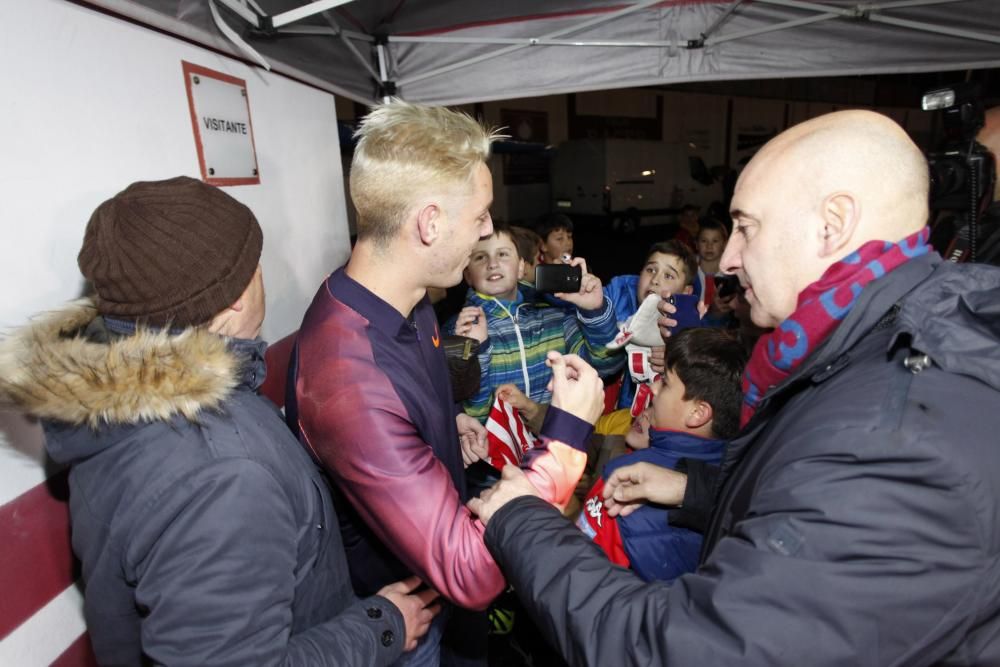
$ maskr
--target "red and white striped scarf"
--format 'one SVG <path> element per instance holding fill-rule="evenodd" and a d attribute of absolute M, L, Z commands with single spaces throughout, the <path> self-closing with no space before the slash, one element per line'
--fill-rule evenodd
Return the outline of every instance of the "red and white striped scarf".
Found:
<path fill-rule="evenodd" d="M 537 439 L 528 429 L 518 410 L 497 396 L 493 405 L 488 419 L 485 426 L 487 432 L 488 446 L 488 454 L 487 461 L 500 471 L 507 464 L 520 465 L 525 453 L 534 447 Z"/>

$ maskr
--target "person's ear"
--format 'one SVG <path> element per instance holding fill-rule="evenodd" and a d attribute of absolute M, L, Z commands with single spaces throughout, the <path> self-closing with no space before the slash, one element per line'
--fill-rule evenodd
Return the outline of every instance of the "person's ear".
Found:
<path fill-rule="evenodd" d="M 685 426 L 690 429 L 698 429 L 710 424 L 713 418 L 713 410 L 711 405 L 705 401 L 701 400 L 694 400 L 685 419 Z"/>
<path fill-rule="evenodd" d="M 441 224 L 443 223 L 444 213 L 440 206 L 434 203 L 428 203 L 418 210 L 416 215 L 418 235 L 422 244 L 426 246 L 432 245 L 441 235 Z"/>
<path fill-rule="evenodd" d="M 526 267 L 524 259 L 519 259 L 518 264 L 518 280 L 523 280 L 525 275 Z"/>
<path fill-rule="evenodd" d="M 236 312 L 240 312 L 244 310 L 245 306 L 244 301 L 244 295 L 241 294 L 234 303 L 230 305 L 229 309 Z"/>
<path fill-rule="evenodd" d="M 820 239 L 820 257 L 835 257 L 841 255 L 850 245 L 852 239 L 861 217 L 861 203 L 855 194 L 848 192 L 839 192 L 829 195 L 823 200 L 820 212 L 822 225 L 819 231 Z"/>
<path fill-rule="evenodd" d="M 693 286 L 691 285 L 686 285 L 682 291 L 682 294 L 688 295 L 693 294 Z"/>

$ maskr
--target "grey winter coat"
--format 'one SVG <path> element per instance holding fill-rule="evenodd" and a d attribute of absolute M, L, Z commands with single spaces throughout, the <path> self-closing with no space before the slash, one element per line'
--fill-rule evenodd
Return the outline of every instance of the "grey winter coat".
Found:
<path fill-rule="evenodd" d="M 946 264 L 936 254 L 913 260 L 868 286 L 844 322 L 793 376 L 773 390 L 723 461 L 721 484 L 698 572 L 681 577 L 671 586 L 644 583 L 629 572 L 611 566 L 591 543 L 553 510 L 532 499 L 517 499 L 497 513 L 486 530 L 486 541 L 510 581 L 572 665 L 842 665 L 1000 665 L 1000 270 L 990 267 Z"/>
<path fill-rule="evenodd" d="M 400 656 L 405 639 L 403 621 L 396 607 L 380 596 L 358 601 L 352 593 L 338 524 L 324 478 L 286 427 L 278 410 L 254 391 L 264 379 L 263 344 L 231 342 L 196 328 L 177 335 L 147 332 L 125 337 L 100 335 L 93 306 L 85 302 L 41 320 L 0 344 L 0 391 L 44 422 L 48 452 L 55 461 L 70 464 L 70 501 L 73 548 L 82 563 L 86 621 L 95 652 L 100 664 L 235 665 L 387 665 Z M 89 322 L 98 336 L 72 336 Z"/>

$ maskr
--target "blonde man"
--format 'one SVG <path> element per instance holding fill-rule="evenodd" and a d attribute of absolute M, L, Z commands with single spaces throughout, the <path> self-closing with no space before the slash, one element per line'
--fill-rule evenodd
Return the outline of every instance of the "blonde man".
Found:
<path fill-rule="evenodd" d="M 288 418 L 302 441 L 329 470 L 339 492 L 342 529 L 356 591 L 376 590 L 402 573 L 413 573 L 448 600 L 462 608 L 483 609 L 503 589 L 504 579 L 482 541 L 480 528 L 468 513 L 463 460 L 471 460 L 459 445 L 460 437 L 469 450 L 486 451 L 486 433 L 478 422 L 455 410 L 437 322 L 425 291 L 457 285 L 477 240 L 491 234 L 492 179 L 486 164 L 495 134 L 462 113 L 396 102 L 375 108 L 361 123 L 350 179 L 351 196 L 358 212 L 358 241 L 348 264 L 327 278 L 304 318 L 292 364 L 294 395 L 289 397 Z M 581 446 L 590 428 L 564 399 L 582 386 L 577 380 L 559 400 L 548 434 Z M 407 664 L 437 664 L 446 608 L 416 651 L 406 657 Z M 593 370 L 582 364 L 584 405 L 601 384 Z M 573 477 L 556 489 L 568 497 L 577 480 Z M 555 362 L 565 376 L 565 363 L 561 359 Z"/>

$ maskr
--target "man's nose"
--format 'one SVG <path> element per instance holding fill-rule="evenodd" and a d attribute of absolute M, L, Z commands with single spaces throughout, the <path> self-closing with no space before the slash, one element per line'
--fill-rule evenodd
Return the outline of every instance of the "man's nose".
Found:
<path fill-rule="evenodd" d="M 731 274 L 741 267 L 741 243 L 738 237 L 735 235 L 730 238 L 725 247 L 720 260 L 719 265 L 724 274 Z"/>

